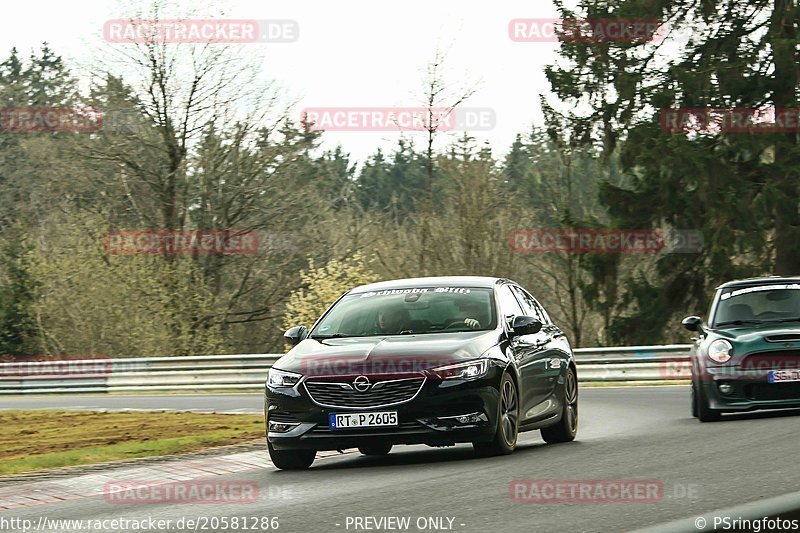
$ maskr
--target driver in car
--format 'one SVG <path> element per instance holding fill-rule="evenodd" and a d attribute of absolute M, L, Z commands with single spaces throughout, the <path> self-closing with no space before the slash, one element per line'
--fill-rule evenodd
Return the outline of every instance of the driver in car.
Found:
<path fill-rule="evenodd" d="M 479 314 L 478 310 L 473 307 L 461 307 L 460 310 L 460 315 L 454 320 L 462 320 L 469 327 L 475 329 L 479 329 L 481 326 L 480 320 L 473 318 Z"/>
<path fill-rule="evenodd" d="M 399 309 L 379 309 L 377 315 L 377 322 L 376 324 L 378 333 L 391 334 L 397 334 L 408 328 L 410 317 L 407 310 L 401 308 Z"/>

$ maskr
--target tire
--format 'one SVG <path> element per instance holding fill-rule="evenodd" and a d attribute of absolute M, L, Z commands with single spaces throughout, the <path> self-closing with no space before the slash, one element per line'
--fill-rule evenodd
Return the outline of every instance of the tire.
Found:
<path fill-rule="evenodd" d="M 268 449 L 271 460 L 275 467 L 282 470 L 303 470 L 309 468 L 315 459 L 316 450 L 275 450 L 270 442 L 268 442 Z"/>
<path fill-rule="evenodd" d="M 563 390 L 563 404 L 561 417 L 558 423 L 547 427 L 541 428 L 540 432 L 544 441 L 549 444 L 569 442 L 573 441 L 576 437 L 578 424 L 578 383 L 576 374 L 572 367 L 568 366 L 567 374 Z"/>
<path fill-rule="evenodd" d="M 700 383 L 693 382 L 693 392 L 696 406 L 695 407 L 699 421 L 705 423 L 719 421 L 721 418 L 721 412 L 718 410 L 710 408 L 708 403 L 708 399 Z"/>
<path fill-rule="evenodd" d="M 691 389 L 691 414 L 693 418 L 698 418 L 697 398 L 696 386 L 693 380 L 692 382 Z"/>
<path fill-rule="evenodd" d="M 366 456 L 381 456 L 389 454 L 392 448 L 392 444 L 368 444 L 370 445 L 359 446 L 358 449 L 360 453 Z"/>
<path fill-rule="evenodd" d="M 500 385 L 500 397 L 498 403 L 497 425 L 493 439 L 489 443 L 479 442 L 473 442 L 474 451 L 480 456 L 510 455 L 516 447 L 519 423 L 519 397 L 517 388 L 515 383 L 508 373 L 504 373 Z"/>

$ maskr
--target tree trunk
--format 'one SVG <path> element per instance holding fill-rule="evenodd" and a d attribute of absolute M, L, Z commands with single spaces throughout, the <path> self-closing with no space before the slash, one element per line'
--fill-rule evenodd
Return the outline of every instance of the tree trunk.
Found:
<path fill-rule="evenodd" d="M 775 273 L 779 275 L 795 275 L 800 273 L 800 208 L 798 190 L 798 177 L 797 132 L 776 134 L 774 172 L 773 179 L 779 193 L 774 215 L 775 231 Z M 774 76 L 774 94 L 773 101 L 777 115 L 781 111 L 796 107 L 796 92 L 798 84 L 798 69 L 796 59 L 796 38 L 795 21 L 793 17 L 793 0 L 775 0 L 771 23 L 772 43 L 775 67 Z"/>

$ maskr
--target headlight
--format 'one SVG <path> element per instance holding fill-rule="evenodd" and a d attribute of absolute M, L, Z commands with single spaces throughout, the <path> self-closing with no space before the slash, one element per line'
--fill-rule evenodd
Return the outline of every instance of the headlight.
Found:
<path fill-rule="evenodd" d="M 489 362 L 487 359 L 481 359 L 473 361 L 440 367 L 431 370 L 436 373 L 443 379 L 459 379 L 468 380 L 480 378 L 488 372 Z"/>
<path fill-rule="evenodd" d="M 733 346 L 727 340 L 719 339 L 714 341 L 709 345 L 708 352 L 708 357 L 718 363 L 724 363 L 730 360 L 733 352 Z"/>
<path fill-rule="evenodd" d="M 292 387 L 298 383 L 302 376 L 299 374 L 271 368 L 268 372 L 267 384 L 271 387 L 280 388 Z"/>

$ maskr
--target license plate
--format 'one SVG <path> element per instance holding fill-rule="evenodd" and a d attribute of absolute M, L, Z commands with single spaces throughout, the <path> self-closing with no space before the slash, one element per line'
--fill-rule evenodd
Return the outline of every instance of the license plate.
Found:
<path fill-rule="evenodd" d="M 386 427 L 398 425 L 396 411 L 388 411 L 384 412 L 377 412 L 357 413 L 329 414 L 329 425 L 330 429 L 342 429 L 368 427 Z"/>
<path fill-rule="evenodd" d="M 791 370 L 780 370 L 770 371 L 768 376 L 768 380 L 770 383 L 789 382 L 796 382 L 800 381 L 800 369 L 795 369 Z"/>

